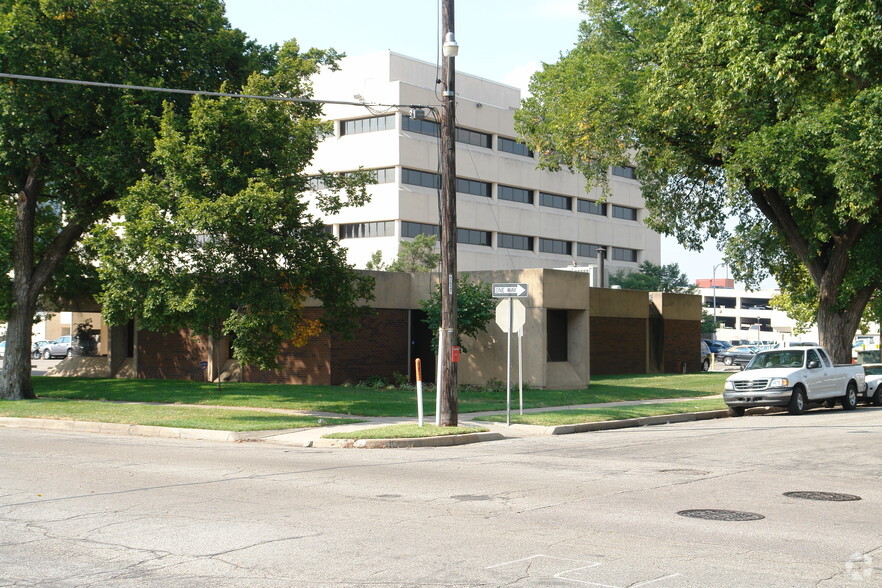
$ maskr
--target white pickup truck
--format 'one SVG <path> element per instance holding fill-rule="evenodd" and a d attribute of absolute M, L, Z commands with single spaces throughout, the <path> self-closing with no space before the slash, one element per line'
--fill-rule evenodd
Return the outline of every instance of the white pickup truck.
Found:
<path fill-rule="evenodd" d="M 756 354 L 743 370 L 729 377 L 725 382 L 724 399 L 732 416 L 742 416 L 748 407 L 777 406 L 787 407 L 790 414 L 800 414 L 812 403 L 825 403 L 830 408 L 839 400 L 846 411 L 856 408 L 859 394 L 866 396 L 866 387 L 864 367 L 858 364 L 834 365 L 825 349 L 821 347 L 793 347 L 764 351 Z"/>

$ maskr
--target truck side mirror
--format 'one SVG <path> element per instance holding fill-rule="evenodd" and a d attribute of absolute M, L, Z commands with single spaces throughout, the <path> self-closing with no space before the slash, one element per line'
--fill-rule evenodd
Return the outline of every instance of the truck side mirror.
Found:
<path fill-rule="evenodd" d="M 807 367 L 810 369 L 816 369 L 820 367 L 820 366 L 819 362 L 815 360 L 811 360 L 810 362 L 809 360 Z"/>

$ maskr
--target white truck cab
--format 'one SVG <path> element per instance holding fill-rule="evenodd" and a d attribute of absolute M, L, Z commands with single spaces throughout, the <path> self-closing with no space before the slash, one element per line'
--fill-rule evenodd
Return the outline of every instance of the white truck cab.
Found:
<path fill-rule="evenodd" d="M 787 407 L 790 414 L 800 414 L 812 403 L 824 402 L 831 407 L 839 400 L 845 410 L 856 409 L 858 395 L 867 395 L 864 368 L 856 364 L 834 365 L 825 349 L 817 346 L 767 350 L 758 353 L 742 371 L 729 377 L 725 382 L 724 400 L 733 416 L 742 416 L 747 407 L 778 406 Z"/>

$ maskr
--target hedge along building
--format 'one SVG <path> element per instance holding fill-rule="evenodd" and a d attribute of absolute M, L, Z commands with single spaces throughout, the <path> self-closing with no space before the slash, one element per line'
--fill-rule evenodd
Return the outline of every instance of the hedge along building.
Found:
<path fill-rule="evenodd" d="M 523 370 L 525 382 L 534 388 L 567 389 L 586 387 L 592 374 L 634 374 L 698 370 L 701 307 L 699 296 L 594 288 L 585 273 L 557 270 L 533 269 L 470 273 L 470 277 L 490 283 L 526 283 L 529 295 L 521 300 L 527 309 L 524 330 Z M 221 379 L 272 383 L 337 385 L 379 376 L 390 379 L 397 373 L 413 379 L 415 358 L 422 359 L 424 380 L 433 381 L 435 360 L 430 344 L 431 335 L 418 302 L 428 297 L 438 280 L 436 275 L 370 272 L 377 281 L 372 314 L 366 316 L 350 341 L 326 332 L 311 339 L 304 347 L 285 345 L 280 352 L 278 370 L 260 370 L 232 361 L 229 340 L 217 341 L 184 331 L 168 334 L 140 331 L 132 325 L 112 327 L 108 372 L 143 378 L 163 378 L 197 380 L 214 379 L 220 367 Z M 505 381 L 507 335 L 492 321 L 483 335 L 464 342 L 468 350 L 459 364 L 459 383 L 481 385 L 492 379 Z M 321 316 L 320 304 L 312 300 L 305 310 L 309 317 Z"/>

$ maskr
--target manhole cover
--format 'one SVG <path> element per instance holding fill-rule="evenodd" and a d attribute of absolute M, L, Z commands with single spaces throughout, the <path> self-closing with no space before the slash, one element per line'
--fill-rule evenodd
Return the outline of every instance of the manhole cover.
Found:
<path fill-rule="evenodd" d="M 862 500 L 859 496 L 841 493 L 806 491 L 796 491 L 792 492 L 785 492 L 784 496 L 811 500 L 830 501 L 853 501 Z"/>
<path fill-rule="evenodd" d="M 455 500 L 464 501 L 488 501 L 493 499 L 488 495 L 455 495 L 450 497 Z"/>
<path fill-rule="evenodd" d="M 708 520 L 731 521 L 748 521 L 764 519 L 764 515 L 749 512 L 714 509 L 695 509 L 680 511 L 676 514 L 686 517 L 703 519 Z"/>

